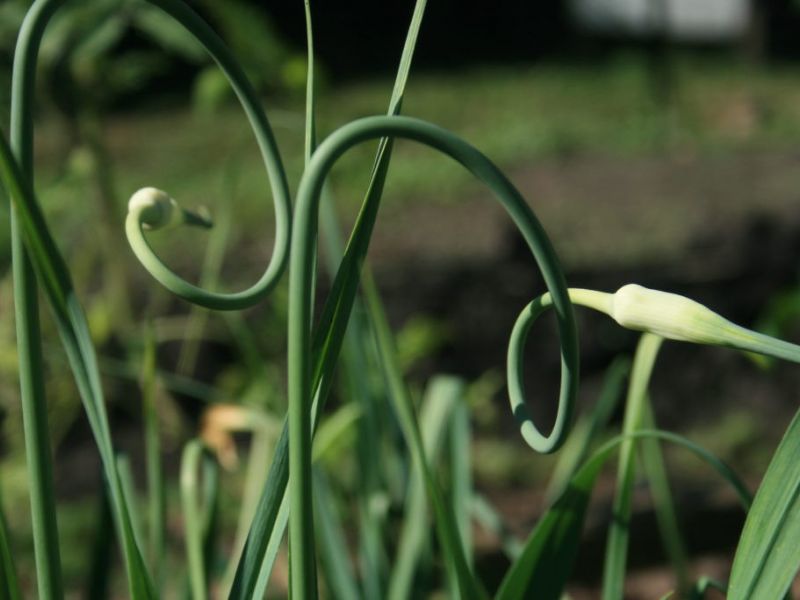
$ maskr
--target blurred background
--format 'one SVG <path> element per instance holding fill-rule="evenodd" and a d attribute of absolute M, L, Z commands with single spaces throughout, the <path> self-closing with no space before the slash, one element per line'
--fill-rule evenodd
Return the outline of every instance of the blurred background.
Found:
<path fill-rule="evenodd" d="M 429 0 L 402 112 L 452 129 L 498 163 L 526 197 L 553 240 L 572 286 L 612 291 L 629 281 L 689 295 L 743 325 L 797 340 L 800 303 L 797 260 L 800 250 L 800 2 L 793 0 L 562 0 L 547 2 Z M 50 27 L 41 52 L 37 99 L 36 188 L 57 239 L 69 259 L 99 349 L 117 446 L 130 454 L 136 479 L 142 481 L 140 374 L 147 330 L 155 330 L 166 469 L 174 482 L 180 445 L 200 427 L 209 402 L 234 402 L 259 408 L 279 423 L 285 404 L 285 285 L 265 304 L 241 315 L 222 315 L 192 308 L 165 293 L 135 261 L 122 234 L 127 199 L 138 187 L 157 186 L 186 206 L 206 205 L 218 224 L 211 232 L 184 231 L 150 236 L 162 257 L 183 276 L 217 288 L 240 289 L 257 278 L 270 255 L 273 227 L 268 183 L 249 127 L 223 77 L 186 33 L 157 10 L 137 0 L 95 0 L 68 5 Z M 522 536 L 529 531 L 544 504 L 542 490 L 553 460 L 532 454 L 522 442 L 508 411 L 503 373 L 507 338 L 520 308 L 545 289 L 534 263 L 510 220 L 474 180 L 447 159 L 411 144 L 399 143 L 394 157 L 370 257 L 412 386 L 421 387 L 435 373 L 454 373 L 468 381 L 475 440 L 472 452 L 476 484 Z M 755 486 L 797 403 L 798 369 L 764 364 L 730 351 L 667 344 L 655 372 L 652 395 L 660 425 L 687 434 L 729 461 Z M 318 102 L 320 137 L 355 118 L 385 112 L 413 5 L 412 1 L 312 2 L 319 73 Z M 263 97 L 294 190 L 302 172 L 305 33 L 302 2 L 190 1 L 226 40 Z M 45 317 L 48 388 L 61 531 L 66 543 L 93 535 L 100 471 L 89 429 L 51 322 Z M 11 298 L 8 211 L 0 210 L 0 459 L 4 504 L 16 541 L 24 581 L 33 579 Z M 743 520 L 733 496 L 720 491 L 697 466 L 677 454 L 670 462 L 693 562 L 723 577 Z M 580 311 L 584 407 L 594 402 L 605 370 L 615 357 L 631 353 L 637 340 L 602 317 Z M 658 598 L 670 585 L 648 498 L 636 505 L 629 597 Z M 551 420 L 558 383 L 559 358 L 553 324 L 545 320 L 529 341 L 528 384 L 538 420 Z M 330 185 L 342 226 L 348 231 L 362 201 L 375 147 L 366 144 L 349 154 L 335 169 Z M 595 598 L 612 486 L 600 494 L 571 590 L 575 598 Z M 16 35 L 29 1 L 0 0 L 0 129 L 7 133 L 11 65 Z M 484 569 L 501 569 L 497 539 L 478 535 Z M 65 553 L 65 579 L 76 587 L 89 558 L 79 553 Z M 714 535 L 693 536 L 699 522 L 713 529 Z M 346 447 L 333 461 L 349 461 Z M 320 300 L 329 280 L 321 277 Z"/>

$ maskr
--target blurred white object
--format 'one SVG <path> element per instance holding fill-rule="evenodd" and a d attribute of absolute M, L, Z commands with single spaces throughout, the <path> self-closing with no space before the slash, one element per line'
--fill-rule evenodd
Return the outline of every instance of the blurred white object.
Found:
<path fill-rule="evenodd" d="M 747 29 L 751 14 L 750 0 L 570 0 L 572 13 L 578 25 L 588 30 L 605 33 L 633 34 L 638 36 L 665 35 L 673 39 L 691 41 L 724 41 L 742 37 Z"/>

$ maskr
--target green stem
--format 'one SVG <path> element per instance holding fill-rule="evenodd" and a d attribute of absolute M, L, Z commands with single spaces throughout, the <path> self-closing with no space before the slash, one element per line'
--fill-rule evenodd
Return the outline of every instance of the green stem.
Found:
<path fill-rule="evenodd" d="M 2 170 L 25 233 L 27 250 L 37 257 L 38 275 L 47 289 L 101 456 L 123 548 L 132 597 L 147 597 L 153 594 L 139 549 L 133 538 L 129 513 L 114 460 L 113 449 L 94 352 L 83 313 L 75 299 L 66 265 L 51 236 L 33 194 L 33 107 L 37 57 L 42 37 L 49 21 L 65 0 L 35 0 L 26 17 L 18 38 L 12 82 L 12 114 L 11 133 L 16 162 L 11 157 L 2 143 Z M 179 22 L 202 43 L 230 80 L 254 129 L 270 178 L 275 209 L 276 235 L 273 256 L 263 276 L 253 287 L 243 293 L 226 295 L 206 294 L 210 305 L 233 308 L 252 303 L 269 292 L 282 273 L 287 259 L 290 201 L 284 172 L 270 128 L 257 96 L 238 65 L 217 35 L 181 0 L 149 0 Z M 42 381 L 35 287 L 31 267 L 22 244 L 18 222 L 12 223 L 17 301 L 23 395 L 32 408 L 37 401 L 43 407 L 43 399 L 32 398 L 35 382 Z M 43 566 L 38 573 L 49 573 L 50 580 L 40 591 L 41 597 L 59 597 L 59 586 L 52 563 L 50 568 Z M 195 288 L 171 274 L 165 283 L 173 292 L 192 298 Z M 46 525 L 46 517 L 42 517 L 46 534 L 55 540 L 55 527 Z M 43 455 L 43 440 L 36 443 L 40 468 Z M 48 550 L 57 554 L 57 544 L 48 541 Z M 47 429 L 40 424 L 35 429 L 41 432 Z"/>
<path fill-rule="evenodd" d="M 185 524 L 185 540 L 187 560 L 192 597 L 196 600 L 203 600 L 207 599 L 206 584 L 206 576 L 203 552 L 203 520 L 202 516 L 203 508 L 199 505 L 200 499 L 199 468 L 203 458 L 204 448 L 202 442 L 194 438 L 184 448 L 181 461 L 180 492 Z"/>
<path fill-rule="evenodd" d="M 155 589 L 160 592 L 162 583 L 166 520 L 166 497 L 164 487 L 157 405 L 156 356 L 156 342 L 152 324 L 148 322 L 144 336 L 144 351 L 142 361 L 141 389 L 143 404 L 144 437 L 148 498 L 148 537 L 149 557 Z"/>
<path fill-rule="evenodd" d="M 623 598 L 624 573 L 626 564 L 635 469 L 635 451 L 637 440 L 627 439 L 621 444 L 617 475 L 617 490 L 613 505 L 613 516 L 606 547 L 606 560 L 604 565 L 603 588 L 603 600 L 614 600 Z M 630 380 L 623 427 L 623 435 L 628 436 L 641 429 L 647 403 L 647 389 L 658 351 L 664 339 L 652 334 L 645 334 L 641 337 L 634 359 Z"/>
<path fill-rule="evenodd" d="M 24 245 L 16 210 L 12 207 L 10 221 L 16 331 L 26 457 L 30 480 L 30 499 L 38 591 L 39 596 L 46 599 L 63 597 L 55 499 L 53 491 L 52 464 L 42 361 L 37 284 L 33 267 Z M 24 57 L 17 53 L 15 57 L 11 104 L 11 147 L 25 180 L 33 182 L 33 144 L 31 132 L 26 125 L 32 121 L 33 100 L 32 85 L 26 87 L 20 77 L 20 62 L 25 73 Z M 47 16 L 48 7 L 42 9 Z"/>
<path fill-rule="evenodd" d="M 453 158 L 490 187 L 516 224 L 531 249 L 553 298 L 562 344 L 562 355 L 567 366 L 566 377 L 570 393 L 565 395 L 567 418 L 571 413 L 577 378 L 577 335 L 572 308 L 557 258 L 543 229 L 520 194 L 496 166 L 481 153 L 453 134 L 426 122 L 406 117 L 369 117 L 348 124 L 336 131 L 317 149 L 300 183 L 290 256 L 289 307 L 289 487 L 292 506 L 290 513 L 290 567 L 292 571 L 292 592 L 302 598 L 313 598 L 316 593 L 312 502 L 311 455 L 312 357 L 311 323 L 312 313 L 310 291 L 312 283 L 319 203 L 324 180 L 335 162 L 351 147 L 371 139 L 398 137 L 413 140 L 429 146 Z"/>

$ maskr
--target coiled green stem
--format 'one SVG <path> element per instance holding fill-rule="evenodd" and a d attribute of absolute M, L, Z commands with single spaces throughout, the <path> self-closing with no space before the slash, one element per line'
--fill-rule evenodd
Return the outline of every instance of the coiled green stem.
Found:
<path fill-rule="evenodd" d="M 289 243 L 291 202 L 285 172 L 272 131 L 259 99 L 243 72 L 224 44 L 205 22 L 201 19 L 180 0 L 147 0 L 169 14 L 187 28 L 203 45 L 225 74 L 242 105 L 255 135 L 270 182 L 275 214 L 275 239 L 271 258 L 262 276 L 250 287 L 239 292 L 227 293 L 209 291 L 188 282 L 168 268 L 152 249 L 142 230 L 146 224 L 141 218 L 141 212 L 129 211 L 126 222 L 126 233 L 132 248 L 142 264 L 156 280 L 173 293 L 190 302 L 215 310 L 232 310 L 243 309 L 255 304 L 269 293 L 279 279 L 287 263 Z"/>
<path fill-rule="evenodd" d="M 40 597 L 57 598 L 62 595 L 48 444 L 38 319 L 37 285 L 16 213 L 12 210 L 12 246 L 14 270 L 16 316 L 22 400 L 26 423 L 26 442 L 32 478 L 32 510 Z M 290 199 L 285 174 L 269 124 L 256 95 L 239 66 L 219 37 L 182 0 L 148 0 L 178 21 L 204 46 L 226 75 L 240 100 L 254 130 L 270 180 L 275 211 L 276 234 L 272 257 L 264 274 L 255 285 L 241 293 L 229 294 L 203 293 L 168 271 L 155 276 L 173 292 L 203 305 L 222 309 L 248 306 L 264 296 L 278 280 L 287 263 L 290 223 Z M 33 109 L 37 59 L 43 35 L 52 17 L 67 0 L 36 0 L 26 16 L 18 37 L 13 69 L 11 105 L 11 144 L 20 173 L 12 173 L 17 186 L 31 192 L 33 188 Z M 97 403 L 98 414 L 87 411 L 104 464 L 118 523 L 125 538 L 130 538 L 125 505 L 114 464 L 109 431 L 98 380 L 94 378 L 89 393 Z M 137 548 L 131 556 L 130 545 L 125 543 L 125 552 L 129 576 L 142 565 Z M 62 264 L 55 272 L 60 292 L 69 287 Z M 132 596 L 149 595 L 151 591 L 144 576 L 144 585 L 132 584 Z M 151 250 L 147 260 L 154 264 L 161 263 Z M 30 194 L 23 194 L 25 201 L 36 202 Z M 46 230 L 43 220 L 39 225 Z"/>
<path fill-rule="evenodd" d="M 513 185 L 491 161 L 476 149 L 453 134 L 435 125 L 409 117 L 375 116 L 354 121 L 335 131 L 319 146 L 302 178 L 298 193 L 290 259 L 289 318 L 289 488 L 292 501 L 290 516 L 290 541 L 292 580 L 292 592 L 303 598 L 313 598 L 317 590 L 308 588 L 300 574 L 314 573 L 311 462 L 311 410 L 313 390 L 311 384 L 311 335 L 312 309 L 310 292 L 313 279 L 314 253 L 319 205 L 324 180 L 337 160 L 350 148 L 364 141 L 382 138 L 405 138 L 429 146 L 453 158 L 489 187 L 514 221 L 531 250 L 553 299 L 561 345 L 562 367 L 562 389 L 559 399 L 560 427 L 539 448 L 545 452 L 555 451 L 563 441 L 573 410 L 578 381 L 577 329 L 562 272 L 556 255 L 542 227 L 523 198 Z"/>

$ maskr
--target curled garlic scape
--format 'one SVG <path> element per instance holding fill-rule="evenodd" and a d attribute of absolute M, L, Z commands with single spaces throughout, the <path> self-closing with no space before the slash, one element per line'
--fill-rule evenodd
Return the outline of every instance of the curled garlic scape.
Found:
<path fill-rule="evenodd" d="M 624 328 L 656 335 L 666 339 L 706 345 L 718 345 L 800 363 L 800 346 L 736 325 L 698 302 L 677 294 L 649 289 L 633 283 L 622 287 L 613 294 L 592 290 L 572 288 L 567 291 L 572 304 L 588 307 L 608 315 Z M 522 375 L 524 368 L 524 346 L 530 328 L 538 317 L 553 304 L 549 294 L 544 294 L 528 304 L 519 315 L 510 336 L 507 359 L 507 375 L 509 398 L 512 411 L 519 423 L 522 436 L 534 450 L 549 451 L 555 446 L 553 434 L 546 436 L 537 428 L 525 403 L 525 392 Z M 562 423 L 566 418 L 560 403 L 555 422 Z"/>
<path fill-rule="evenodd" d="M 587 304 L 581 301 L 581 295 L 598 295 L 591 307 L 606 313 L 620 325 L 628 329 L 651 333 L 667 339 L 700 344 L 725 346 L 793 361 L 800 362 L 800 346 L 750 330 L 735 324 L 697 302 L 681 295 L 650 289 L 633 283 L 622 287 L 613 295 L 585 290 L 570 290 L 570 298 L 578 304 Z M 609 297 L 600 301 L 600 294 Z"/>

